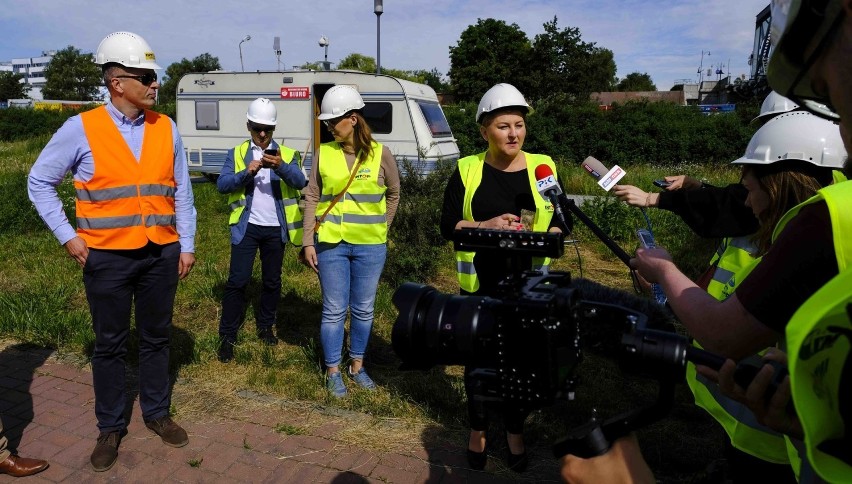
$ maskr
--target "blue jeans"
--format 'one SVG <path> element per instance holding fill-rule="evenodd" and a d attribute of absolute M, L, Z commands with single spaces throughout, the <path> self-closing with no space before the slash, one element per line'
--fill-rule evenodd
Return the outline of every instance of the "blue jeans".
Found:
<path fill-rule="evenodd" d="M 281 239 L 281 229 L 277 226 L 260 226 L 249 223 L 244 238 L 238 245 L 231 244 L 231 253 L 229 277 L 225 286 L 219 330 L 220 339 L 234 344 L 244 314 L 246 302 L 245 297 L 246 287 L 251 279 L 254 260 L 259 249 L 260 252 L 262 283 L 259 308 L 256 320 L 257 330 L 272 328 L 276 321 L 276 312 L 282 287 L 281 272 L 285 245 Z"/>
<path fill-rule="evenodd" d="M 326 367 L 336 367 L 341 364 L 345 321 L 348 309 L 350 313 L 350 337 L 349 356 L 353 359 L 363 359 L 369 339 L 372 325 L 377 286 L 385 262 L 387 249 L 386 244 L 351 244 L 345 241 L 335 244 L 320 243 L 316 247 L 323 302 L 320 337 L 324 353 Z"/>

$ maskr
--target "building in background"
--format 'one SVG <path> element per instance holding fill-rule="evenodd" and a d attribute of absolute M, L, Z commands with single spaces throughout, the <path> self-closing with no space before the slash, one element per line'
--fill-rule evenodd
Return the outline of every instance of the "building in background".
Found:
<path fill-rule="evenodd" d="M 39 100 L 43 99 L 41 91 L 46 82 L 44 74 L 44 70 L 51 60 L 56 51 L 44 51 L 41 56 L 28 58 L 15 58 L 7 62 L 0 62 L 0 71 L 10 71 L 23 76 L 23 82 L 30 86 L 29 97 L 35 100 Z"/>

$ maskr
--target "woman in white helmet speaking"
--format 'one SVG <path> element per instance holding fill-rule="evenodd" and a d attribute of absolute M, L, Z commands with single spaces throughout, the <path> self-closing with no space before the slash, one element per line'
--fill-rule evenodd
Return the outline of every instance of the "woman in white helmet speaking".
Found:
<path fill-rule="evenodd" d="M 322 144 L 313 163 L 305 193 L 305 203 L 302 262 L 319 274 L 323 300 L 320 336 L 326 368 L 326 387 L 332 396 L 342 398 L 348 394 L 340 369 L 347 311 L 350 315 L 348 376 L 359 388 L 374 390 L 376 385 L 362 366 L 372 327 L 377 286 L 386 259 L 388 230 L 397 208 L 400 194 L 400 179 L 396 161 L 388 148 L 373 139 L 371 130 L 360 110 L 366 105 L 357 90 L 349 85 L 336 85 L 327 91 L 321 102 L 321 112 L 318 117 L 334 137 L 334 141 Z"/>
<path fill-rule="evenodd" d="M 486 151 L 460 159 L 456 170 L 451 177 L 445 191 L 440 229 L 443 237 L 451 240 L 456 229 L 470 229 L 559 231 L 554 215 L 554 208 L 549 201 L 537 193 L 535 171 L 539 167 L 556 177 L 556 167 L 550 156 L 527 153 L 522 150 L 527 133 L 526 116 L 531 109 L 521 93 L 513 85 L 502 83 L 494 86 L 484 94 L 478 106 L 476 117 L 482 138 L 489 144 Z M 456 255 L 460 293 L 466 295 L 495 296 L 498 283 L 513 273 L 512 261 L 508 257 L 489 254 L 457 251 Z M 475 369 L 469 366 L 465 368 L 465 383 L 468 399 L 468 410 L 471 429 L 467 452 L 468 464 L 475 469 L 484 469 L 487 460 L 485 436 L 488 424 L 485 405 L 472 397 L 476 380 L 470 376 Z M 507 435 L 509 469 L 523 472 L 528 464 L 522 436 L 524 421 L 530 410 L 503 403 L 499 409 L 502 413 Z M 520 264 L 528 269 L 533 267 L 544 268 L 549 263 L 547 259 L 534 260 L 528 257 Z M 521 210 L 536 214 L 525 224 L 521 222 Z"/>

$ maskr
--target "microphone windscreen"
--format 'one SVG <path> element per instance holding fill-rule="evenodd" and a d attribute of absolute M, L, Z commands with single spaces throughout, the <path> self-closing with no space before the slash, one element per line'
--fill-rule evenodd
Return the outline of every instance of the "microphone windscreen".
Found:
<path fill-rule="evenodd" d="M 604 164 L 595 158 L 589 155 L 582 163 L 583 168 L 593 176 L 597 179 L 605 174 L 610 170 Z"/>
<path fill-rule="evenodd" d="M 669 308 L 651 299 L 606 286 L 584 278 L 574 278 L 571 283 L 572 287 L 578 290 L 582 300 L 618 305 L 639 312 L 648 316 L 649 327 L 657 329 L 672 329 L 672 323 L 676 318 Z"/>
<path fill-rule="evenodd" d="M 548 165 L 544 164 L 539 164 L 535 169 L 535 177 L 538 181 L 546 178 L 554 174 L 551 169 Z"/>

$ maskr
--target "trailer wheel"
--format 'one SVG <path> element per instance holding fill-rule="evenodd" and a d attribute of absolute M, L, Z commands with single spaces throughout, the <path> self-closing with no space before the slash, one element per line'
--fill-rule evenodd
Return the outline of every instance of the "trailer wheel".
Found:
<path fill-rule="evenodd" d="M 215 173 L 203 173 L 203 176 L 209 181 L 213 183 L 216 183 L 219 176 L 219 174 Z"/>

